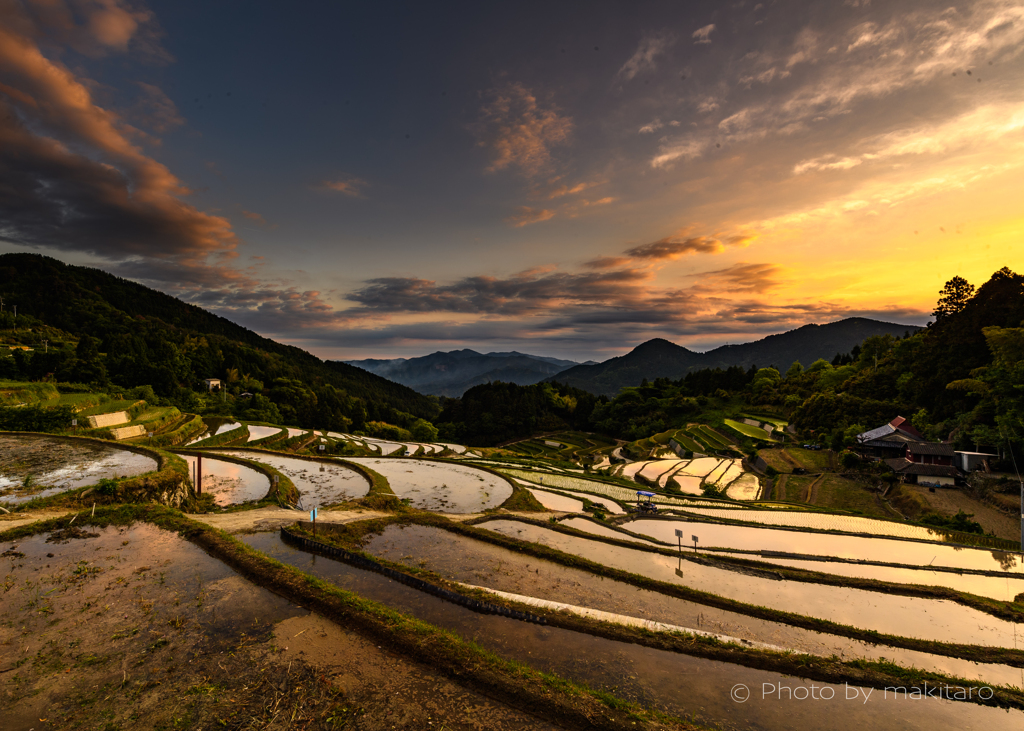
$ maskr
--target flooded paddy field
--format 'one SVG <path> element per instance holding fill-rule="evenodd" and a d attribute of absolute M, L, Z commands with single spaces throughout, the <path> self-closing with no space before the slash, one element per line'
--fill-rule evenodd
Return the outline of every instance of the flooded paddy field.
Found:
<path fill-rule="evenodd" d="M 83 441 L 76 441 L 29 435 L 0 435 L 0 503 L 16 505 L 38 497 L 44 497 L 80 487 L 95 484 L 101 480 L 133 476 L 156 470 L 159 466 L 155 458 L 109 445 Z"/>
<path fill-rule="evenodd" d="M 454 729 L 552 729 L 551 725 L 462 688 L 441 677 L 248 582 L 220 562 L 174 534 L 142 523 L 129 528 L 85 528 L 74 540 L 46 534 L 0 544 L 0 572 L 6 589 L 0 596 L 0 704 L 4 731 L 50 728 L 233 728 L 267 728 L 291 718 L 290 727 L 324 728 L 330 717 L 347 727 L 359 708 L 359 728 L 429 728 L 441 718 Z"/>
<path fill-rule="evenodd" d="M 254 468 L 206 455 L 202 456 L 202 492 L 213 495 L 215 504 L 223 506 L 260 500 L 268 495 L 271 485 L 269 478 Z M 187 461 L 190 476 L 194 474 L 197 459 L 195 455 L 179 454 L 181 458 Z"/>
<path fill-rule="evenodd" d="M 639 520 L 626 522 L 622 527 L 670 544 L 676 543 L 675 529 L 683 529 L 684 535 L 699 534 L 701 547 L 759 551 L 766 550 L 788 552 L 806 555 L 824 556 L 926 566 L 935 565 L 956 568 L 1019 573 L 1024 574 L 1024 568 L 1017 555 L 1004 551 L 965 547 L 940 543 L 903 540 L 888 537 L 852 536 L 803 531 L 706 523 L 684 520 Z"/>
<path fill-rule="evenodd" d="M 187 446 L 197 443 L 206 439 L 241 427 L 241 423 L 230 419 L 210 418 L 204 418 L 204 422 L 207 426 L 207 430 L 186 443 Z"/>
<path fill-rule="evenodd" d="M 608 513 L 618 515 L 625 515 L 625 510 L 618 503 L 609 498 L 604 498 L 591 494 L 583 493 L 562 488 L 559 492 L 578 498 L 581 500 L 585 499 L 602 508 Z M 536 487 L 543 489 L 543 486 L 537 485 L 524 480 L 517 480 L 518 483 L 534 491 Z"/>
<path fill-rule="evenodd" d="M 491 473 L 460 464 L 401 458 L 384 459 L 368 457 L 351 457 L 348 461 L 365 465 L 386 477 L 393 491 L 399 498 L 409 499 L 414 507 L 436 512 L 461 514 L 478 512 L 498 506 L 512 495 L 512 486 L 505 480 Z"/>
<path fill-rule="evenodd" d="M 382 576 L 297 550 L 281 542 L 278 534 L 244 535 L 244 541 L 277 559 L 330 582 L 457 633 L 502 656 L 606 690 L 649 707 L 677 715 L 690 714 L 700 721 L 712 722 L 725 729 L 766 729 L 823 728 L 822 718 L 828 719 L 828 729 L 910 729 L 961 728 L 1010 729 L 1019 727 L 1024 714 L 934 698 L 915 700 L 883 696 L 878 690 L 866 700 L 845 701 L 845 692 L 854 693 L 853 687 L 815 683 L 775 673 L 618 642 L 558 628 L 521 622 L 500 616 L 480 614 L 417 591 Z M 764 688 L 799 688 L 797 696 L 809 697 L 812 684 L 818 691 L 825 687 L 832 700 L 800 701 L 761 695 Z M 741 683 L 757 695 L 744 703 L 734 702 L 729 693 Z"/>
<path fill-rule="evenodd" d="M 516 521 L 496 520 L 487 522 L 480 527 L 524 540 L 549 546 L 612 567 L 668 583 L 675 583 L 742 602 L 810 616 L 864 629 L 904 637 L 991 647 L 1018 648 L 1024 643 L 1024 633 L 1015 624 L 949 601 L 900 596 L 865 590 L 751 576 L 720 568 L 687 562 L 682 563 L 682 576 L 677 575 L 678 561 L 669 557 L 565 535 L 553 530 Z"/>
<path fill-rule="evenodd" d="M 251 442 L 281 433 L 282 429 L 278 427 L 252 425 L 248 425 L 249 436 L 246 442 Z"/>
<path fill-rule="evenodd" d="M 946 539 L 944 533 L 921 526 L 854 516 L 815 512 L 805 512 L 770 510 L 692 507 L 687 510 L 703 516 L 731 520 L 738 520 L 765 525 L 804 527 L 827 531 L 831 530 L 853 533 L 867 533 L 875 535 L 918 539 L 941 542 Z"/>
<path fill-rule="evenodd" d="M 769 555 L 732 554 L 739 558 L 752 559 L 783 567 L 795 568 L 847 577 L 865 578 L 895 583 L 940 586 L 999 600 L 1011 602 L 1024 591 L 1024 576 L 1017 574 L 1008 574 L 1001 576 L 990 576 L 968 573 L 930 570 L 926 567 L 907 568 L 844 563 L 818 560 L 802 560 Z M 721 555 L 730 555 L 722 551 Z"/>
<path fill-rule="evenodd" d="M 992 664 L 984 665 L 964 660 L 879 645 L 791 626 L 696 603 L 634 586 L 585 571 L 524 555 L 490 544 L 429 526 L 388 526 L 384 532 L 369 539 L 363 546 L 368 553 L 414 568 L 427 568 L 453 581 L 554 601 L 765 643 L 816 655 L 877 660 L 884 658 L 908 667 L 916 667 L 986 682 L 1024 687 L 1024 669 Z"/>
<path fill-rule="evenodd" d="M 536 488 L 528 487 L 526 489 L 546 508 L 550 510 L 562 512 L 581 512 L 583 508 L 583 503 L 579 500 Z"/>
<path fill-rule="evenodd" d="M 262 463 L 275 468 L 292 480 L 300 494 L 302 508 L 307 509 L 362 497 L 368 493 L 370 485 L 365 476 L 342 464 L 324 462 L 261 452 L 217 450 L 217 454 L 225 454 Z"/>

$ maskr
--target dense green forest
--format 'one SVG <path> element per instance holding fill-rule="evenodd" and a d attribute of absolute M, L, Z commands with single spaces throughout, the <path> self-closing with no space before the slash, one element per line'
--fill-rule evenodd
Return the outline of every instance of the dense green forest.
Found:
<path fill-rule="evenodd" d="M 804 431 L 836 447 L 849 443 L 855 434 L 904 415 L 930 439 L 953 440 L 958 448 L 997 447 L 1011 443 L 1018 449 L 1024 446 L 1024 326 L 1024 277 L 1003 268 L 976 291 L 958 276 L 945 285 L 934 314 L 935 320 L 927 329 L 902 337 L 887 335 L 869 337 L 852 351 L 816 361 L 805 369 L 799 363 L 697 370 L 678 380 L 661 378 L 622 390 L 615 398 L 597 397 L 557 383 L 523 387 L 506 384 L 484 384 L 468 391 L 461 401 L 448 401 L 438 421 L 443 434 L 481 438 L 480 444 L 492 444 L 541 431 L 564 429 L 593 430 L 631 441 L 684 425 L 708 410 L 751 407 L 788 418 Z"/>
<path fill-rule="evenodd" d="M 175 405 L 183 411 L 334 430 L 361 430 L 369 422 L 386 422 L 410 429 L 420 419 L 432 420 L 438 410 L 436 400 L 344 363 L 323 361 L 298 348 L 278 343 L 201 309 L 151 289 L 91 268 L 69 266 L 48 257 L 26 254 L 0 255 L 0 295 L 5 303 L 0 318 L 0 337 L 6 344 L 22 344 L 32 350 L 10 349 L 0 360 L 0 378 L 14 380 L 46 380 L 91 385 L 106 392 L 148 386 L 148 400 Z M 222 393 L 206 394 L 202 380 L 217 377 L 225 383 Z"/>

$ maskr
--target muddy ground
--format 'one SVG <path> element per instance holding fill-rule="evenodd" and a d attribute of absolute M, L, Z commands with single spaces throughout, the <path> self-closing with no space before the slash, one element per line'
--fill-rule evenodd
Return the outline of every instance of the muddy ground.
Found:
<path fill-rule="evenodd" d="M 373 643 L 244 580 L 215 559 L 174 535 L 145 524 L 127 528 L 72 530 L 65 538 L 42 535 L 0 545 L 0 702 L 5 730 L 63 728 L 112 729 L 210 728 L 501 729 L 553 728 L 550 724 L 462 688 L 428 669 L 376 647 Z"/>

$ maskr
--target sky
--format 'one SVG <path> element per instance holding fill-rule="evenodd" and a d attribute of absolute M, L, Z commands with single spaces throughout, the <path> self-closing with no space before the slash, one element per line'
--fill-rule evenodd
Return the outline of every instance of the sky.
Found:
<path fill-rule="evenodd" d="M 32 251 L 111 272 L 192 302 L 263 334 L 332 359 L 410 357 L 459 347 L 602 361 L 659 336 L 698 351 L 854 315 L 919 326 L 927 322 L 944 282 L 959 275 L 978 286 L 1003 265 L 1020 271 L 1024 218 L 1024 3 L 1002 0 L 951 3 L 910 1 L 375 3 L 77 0 L 0 0 L 0 252 Z"/>

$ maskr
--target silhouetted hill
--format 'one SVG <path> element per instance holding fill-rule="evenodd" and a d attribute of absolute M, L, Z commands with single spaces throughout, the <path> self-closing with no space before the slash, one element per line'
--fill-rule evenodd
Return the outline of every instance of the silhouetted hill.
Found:
<path fill-rule="evenodd" d="M 522 385 L 530 385 L 577 365 L 576 362 L 515 352 L 482 354 L 468 349 L 448 352 L 436 352 L 429 355 L 410 359 L 376 359 L 345 361 L 351 365 L 361 368 L 426 394 L 457 397 L 473 386 L 494 381 L 500 381 Z"/>
<path fill-rule="evenodd" d="M 19 321 L 31 318 L 79 337 L 95 338 L 99 352 L 91 369 L 83 367 L 83 354 L 53 342 L 46 353 L 34 353 L 27 362 L 16 364 L 20 377 L 39 378 L 52 372 L 59 380 L 110 381 L 120 386 L 152 385 L 158 395 L 179 401 L 188 399 L 205 378 L 247 378 L 248 390 L 276 404 L 286 422 L 328 428 L 359 427 L 365 420 L 394 418 L 399 411 L 429 418 L 437 412 L 435 400 L 383 378 L 340 362 L 325 362 L 302 349 L 273 341 L 217 315 L 147 287 L 93 268 L 67 265 L 55 259 L 33 254 L 0 254 L 0 289 L 9 315 L 12 304 L 18 304 Z M 274 416 L 273 407 L 262 409 Z"/>
<path fill-rule="evenodd" d="M 582 365 L 571 368 L 547 379 L 599 394 L 613 396 L 623 388 L 638 385 L 646 378 L 650 380 L 661 377 L 677 379 L 691 371 L 706 368 L 749 367 L 755 365 L 760 367 L 775 366 L 784 372 L 794 362 L 800 361 L 805 367 L 819 358 L 831 359 L 838 353 L 846 353 L 870 336 L 888 334 L 901 337 L 908 332 L 915 332 L 922 328 L 859 318 L 849 318 L 824 325 L 809 324 L 788 332 L 777 334 L 749 343 L 723 346 L 704 353 L 697 353 L 663 339 L 655 339 L 641 344 L 628 353 L 596 365 Z"/>

